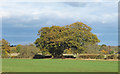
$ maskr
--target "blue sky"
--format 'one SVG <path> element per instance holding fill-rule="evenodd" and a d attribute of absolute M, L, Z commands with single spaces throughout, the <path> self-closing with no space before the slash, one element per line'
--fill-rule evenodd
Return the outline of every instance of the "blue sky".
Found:
<path fill-rule="evenodd" d="M 34 42 L 38 36 L 37 37 L 37 32 L 41 27 L 45 27 L 55 25 L 62 26 L 71 24 L 78 21 L 82 22 L 88 25 L 93 28 L 92 32 L 98 36 L 98 38 L 102 41 L 98 44 L 116 45 L 118 45 L 118 3 L 116 2 L 2 2 L 4 3 L 0 3 L 0 13 L 2 16 L 2 37 L 9 41 L 12 44 L 26 44 Z"/>

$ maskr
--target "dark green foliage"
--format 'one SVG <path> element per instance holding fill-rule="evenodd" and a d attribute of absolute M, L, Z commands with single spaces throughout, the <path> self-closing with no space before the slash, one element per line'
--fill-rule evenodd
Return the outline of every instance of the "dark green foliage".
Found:
<path fill-rule="evenodd" d="M 101 47 L 107 46 L 108 45 L 102 44 Z"/>
<path fill-rule="evenodd" d="M 114 54 L 114 51 L 110 51 L 109 55 L 110 54 Z"/>

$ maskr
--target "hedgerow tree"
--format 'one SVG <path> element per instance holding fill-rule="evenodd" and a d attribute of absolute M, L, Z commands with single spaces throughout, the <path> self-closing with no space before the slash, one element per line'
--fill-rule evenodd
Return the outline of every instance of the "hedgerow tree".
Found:
<path fill-rule="evenodd" d="M 85 24 L 81 22 L 75 22 L 77 23 L 73 23 L 73 24 L 61 27 L 59 26 L 46 27 L 42 28 L 38 31 L 38 35 L 41 37 L 36 39 L 38 40 L 35 41 L 36 48 L 37 47 L 39 47 L 41 49 L 46 49 L 55 57 L 53 58 L 57 58 L 61 56 L 62 56 L 63 53 L 65 49 L 67 49 L 71 48 L 74 53 L 81 53 L 81 51 L 82 51 L 85 49 L 84 45 L 87 44 L 94 44 L 98 42 L 100 42 L 97 37 L 97 36 L 90 32 L 91 30 L 91 28 Z"/>
<path fill-rule="evenodd" d="M 0 42 L 2 50 L 2 56 L 3 58 L 7 58 L 8 57 L 8 53 L 10 53 L 10 44 L 7 40 L 3 39 L 1 40 L 0 41 Z"/>
<path fill-rule="evenodd" d="M 10 44 L 7 40 L 3 39 L 2 40 L 2 50 L 5 50 L 8 54 L 10 51 Z"/>

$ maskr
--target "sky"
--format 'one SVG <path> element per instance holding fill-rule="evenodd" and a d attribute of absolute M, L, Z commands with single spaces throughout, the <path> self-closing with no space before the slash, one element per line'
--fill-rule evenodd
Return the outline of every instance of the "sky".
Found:
<path fill-rule="evenodd" d="M 116 1 L 110 2 L 100 2 L 97 0 L 98 2 L 95 1 L 91 2 L 23 2 L 25 1 L 19 2 L 1 2 L 0 5 L 0 16 L 2 19 L 2 38 L 6 39 L 7 40 L 11 43 L 11 45 L 23 44 L 27 44 L 32 43 L 38 38 L 37 34 L 39 29 L 43 27 L 50 27 L 53 25 L 62 26 L 71 24 L 75 22 L 82 22 L 86 24 L 92 28 L 92 30 L 91 32 L 97 35 L 99 40 L 102 41 L 98 44 L 104 44 L 113 46 L 117 46 L 118 44 L 118 4 Z"/>

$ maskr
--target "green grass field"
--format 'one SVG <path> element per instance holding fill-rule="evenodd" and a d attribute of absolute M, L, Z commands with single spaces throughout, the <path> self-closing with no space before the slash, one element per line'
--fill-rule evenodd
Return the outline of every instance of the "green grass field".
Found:
<path fill-rule="evenodd" d="M 92 61 L 88 60 L 90 61 L 86 60 L 70 60 L 54 59 L 2 59 L 2 71 L 5 72 L 118 72 L 118 61 Z"/>

